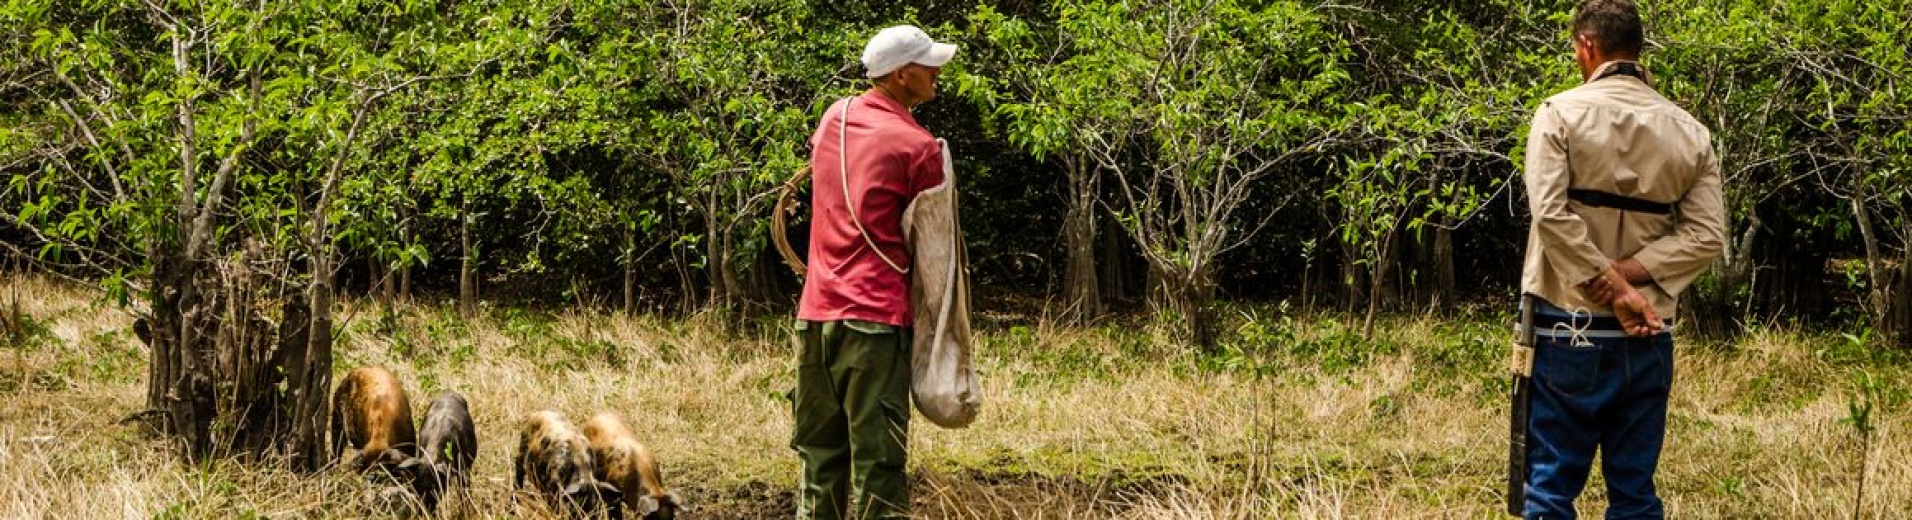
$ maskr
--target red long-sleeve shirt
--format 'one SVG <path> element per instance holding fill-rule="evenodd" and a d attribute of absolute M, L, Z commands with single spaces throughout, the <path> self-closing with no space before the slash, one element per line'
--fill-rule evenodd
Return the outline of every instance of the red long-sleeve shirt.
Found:
<path fill-rule="evenodd" d="M 940 146 L 930 133 L 917 123 L 906 108 L 885 96 L 866 94 L 835 103 L 823 117 L 811 139 L 812 216 L 806 275 L 797 318 L 810 321 L 862 320 L 906 327 L 912 323 L 908 275 L 890 266 L 870 248 L 871 241 L 901 269 L 909 269 L 911 262 L 903 237 L 901 214 L 918 193 L 943 182 Z M 850 202 L 844 199 L 844 179 L 838 125 L 844 102 L 850 103 L 845 134 Z M 847 209 L 852 201 L 869 239 L 863 237 Z"/>

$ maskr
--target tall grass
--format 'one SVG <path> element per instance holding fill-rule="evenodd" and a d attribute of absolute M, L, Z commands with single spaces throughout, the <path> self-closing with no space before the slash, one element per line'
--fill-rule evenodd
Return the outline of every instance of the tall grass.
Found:
<path fill-rule="evenodd" d="M 1498 516 L 1505 441 L 1504 323 L 1494 316 L 1448 319 L 1405 317 L 1382 321 L 1373 343 L 1334 316 L 1300 319 L 1266 310 L 1237 314 L 1221 349 L 1193 353 L 1129 323 L 1076 330 L 1021 316 L 991 317 L 978 351 L 988 393 L 983 417 L 969 430 L 942 430 L 918 421 L 910 439 L 917 514 L 927 518 L 1482 518 Z M 427 305 L 393 309 L 347 301 L 337 369 L 380 363 L 404 378 L 419 411 L 435 392 L 452 389 L 468 395 L 481 441 L 472 494 L 451 508 L 451 517 L 546 518 L 533 501 L 513 500 L 509 463 L 517 420 L 535 409 L 555 409 L 579 421 L 598 410 L 619 410 L 663 461 L 668 485 L 680 489 L 700 518 L 786 517 L 798 468 L 787 440 L 794 365 L 780 319 L 727 323 L 720 316 L 672 320 L 577 311 L 494 310 L 478 320 L 459 320 L 450 308 Z M 145 350 L 128 331 L 129 319 L 91 294 L 38 277 L 5 278 L 22 295 L 21 313 L 43 332 L 0 356 L 0 518 L 385 517 L 364 478 L 337 473 L 301 477 L 265 464 L 216 463 L 184 468 L 165 446 L 120 421 L 141 406 Z M 1733 344 L 1682 340 L 1660 487 L 1673 517 L 1895 517 L 1912 507 L 1912 452 L 1904 436 L 1908 411 L 1889 407 L 1873 410 L 1866 501 L 1853 508 L 1862 447 L 1853 427 L 1840 423 L 1858 389 L 1847 374 L 1862 368 L 1883 384 L 1906 389 L 1912 370 L 1902 357 L 1864 352 L 1831 335 L 1763 327 Z M 1581 504 L 1582 514 L 1601 514 L 1605 495 L 1596 477 Z"/>

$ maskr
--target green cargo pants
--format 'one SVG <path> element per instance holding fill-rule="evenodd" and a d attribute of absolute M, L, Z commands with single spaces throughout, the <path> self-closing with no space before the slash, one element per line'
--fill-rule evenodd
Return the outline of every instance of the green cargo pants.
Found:
<path fill-rule="evenodd" d="M 798 500 L 798 517 L 807 519 L 880 518 L 905 518 L 910 504 L 905 471 L 910 399 L 910 329 L 863 321 L 811 322 L 798 320 L 794 336 L 799 349 L 797 384 L 793 397 L 795 423 L 792 444 L 803 464 L 803 484 Z"/>

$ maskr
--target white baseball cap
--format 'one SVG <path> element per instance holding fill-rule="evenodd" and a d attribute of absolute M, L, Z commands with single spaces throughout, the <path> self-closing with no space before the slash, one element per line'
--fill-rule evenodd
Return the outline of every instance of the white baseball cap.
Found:
<path fill-rule="evenodd" d="M 883 29 L 867 43 L 861 58 L 868 78 L 876 78 L 889 74 L 909 63 L 915 63 L 932 67 L 940 67 L 952 59 L 957 49 L 957 45 L 934 42 L 922 29 L 909 25 L 900 25 Z"/>

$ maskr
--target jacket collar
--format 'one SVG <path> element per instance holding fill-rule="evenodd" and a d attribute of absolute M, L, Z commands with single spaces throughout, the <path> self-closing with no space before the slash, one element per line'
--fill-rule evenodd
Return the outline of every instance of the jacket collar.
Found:
<path fill-rule="evenodd" d="M 1599 65 L 1583 83 L 1591 83 L 1612 75 L 1620 75 L 1611 73 L 1615 68 L 1628 67 L 1638 71 L 1637 79 L 1650 88 L 1654 86 L 1653 76 L 1647 68 L 1636 60 L 1612 60 Z"/>

